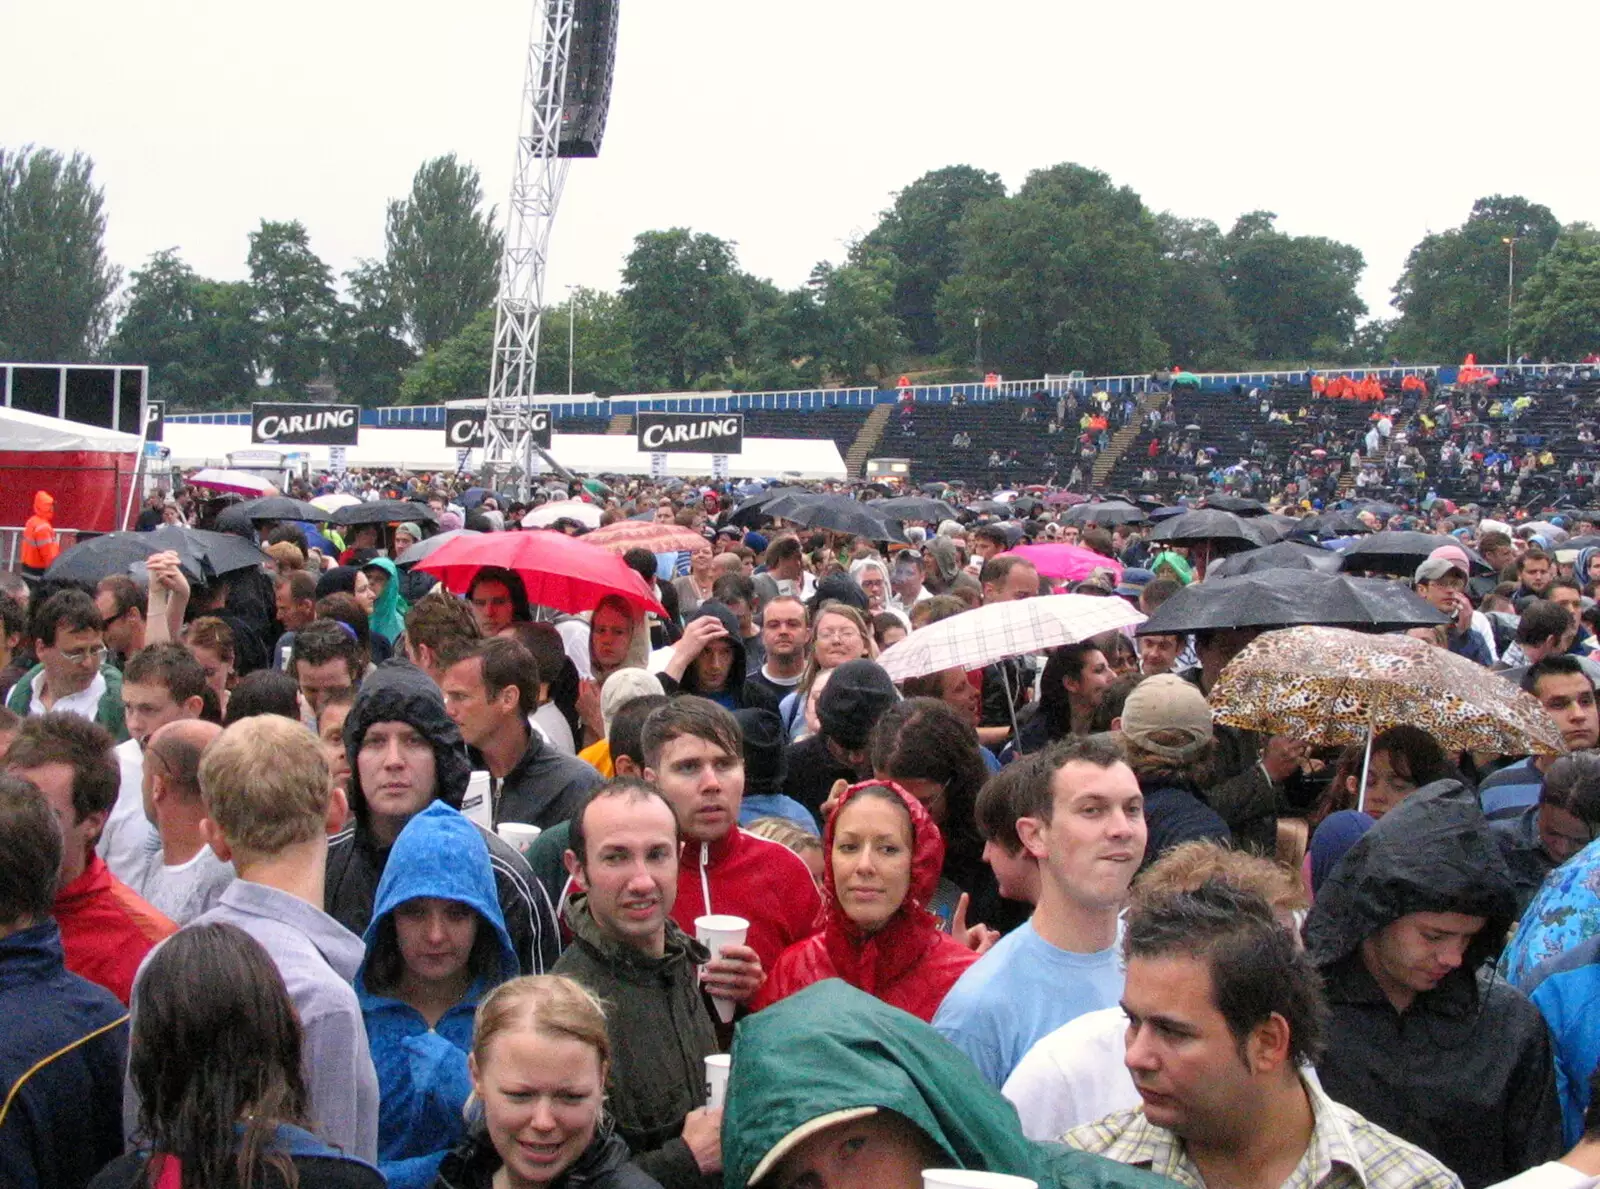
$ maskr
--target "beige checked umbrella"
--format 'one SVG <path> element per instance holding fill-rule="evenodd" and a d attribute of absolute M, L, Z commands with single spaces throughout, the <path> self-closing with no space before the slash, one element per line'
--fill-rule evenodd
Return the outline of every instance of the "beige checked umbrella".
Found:
<path fill-rule="evenodd" d="M 986 605 L 922 627 L 880 654 L 879 663 L 895 682 L 957 667 L 971 671 L 1010 657 L 1081 642 L 1100 634 L 1141 623 L 1146 617 L 1123 599 L 1076 594 L 1062 594 Z"/>
<path fill-rule="evenodd" d="M 1402 635 L 1374 635 L 1323 626 L 1299 626 L 1264 633 L 1238 654 L 1223 671 L 1209 695 L 1214 718 L 1219 723 L 1322 745 L 1360 744 L 1394 726 L 1409 723 L 1429 733 L 1447 751 L 1553 755 L 1566 751 L 1558 727 L 1536 699 L 1478 664 L 1421 640 Z"/>

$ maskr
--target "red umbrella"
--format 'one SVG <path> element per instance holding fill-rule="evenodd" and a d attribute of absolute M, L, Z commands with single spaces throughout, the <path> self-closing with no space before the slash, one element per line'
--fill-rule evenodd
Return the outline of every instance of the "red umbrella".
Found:
<path fill-rule="evenodd" d="M 706 543 L 706 538 L 700 534 L 678 525 L 643 521 L 624 520 L 597 529 L 578 538 L 585 543 L 613 553 L 624 553 L 633 548 L 642 547 L 656 553 L 688 551 Z"/>
<path fill-rule="evenodd" d="M 550 531 L 490 532 L 453 540 L 417 564 L 415 568 L 437 575 L 448 589 L 459 594 L 468 590 L 479 569 L 498 566 L 515 572 L 524 583 L 530 602 L 574 614 L 592 610 L 603 595 L 620 594 L 636 608 L 666 615 L 665 610 L 651 595 L 642 578 L 618 556 L 582 543 L 581 539 Z"/>

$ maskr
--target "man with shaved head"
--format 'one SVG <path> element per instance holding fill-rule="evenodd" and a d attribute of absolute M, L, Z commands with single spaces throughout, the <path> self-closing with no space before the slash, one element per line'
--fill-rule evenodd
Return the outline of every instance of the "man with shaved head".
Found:
<path fill-rule="evenodd" d="M 218 858 L 206 842 L 200 824 L 206 813 L 200 794 L 198 771 L 203 750 L 223 731 L 219 725 L 197 719 L 181 719 L 161 726 L 149 737 L 144 754 L 143 779 L 143 810 L 153 828 L 131 883 L 138 893 L 181 927 L 213 907 L 236 875 L 231 864 Z"/>

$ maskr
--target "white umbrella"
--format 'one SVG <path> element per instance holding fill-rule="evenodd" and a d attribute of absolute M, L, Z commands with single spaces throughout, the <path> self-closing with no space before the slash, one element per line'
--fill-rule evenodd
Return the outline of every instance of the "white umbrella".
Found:
<path fill-rule="evenodd" d="M 331 493 L 314 498 L 310 502 L 325 512 L 331 513 L 341 508 L 355 505 L 362 502 L 358 497 L 345 493 Z"/>
<path fill-rule="evenodd" d="M 1064 594 L 986 605 L 922 627 L 881 653 L 879 663 L 895 682 L 952 668 L 977 669 L 1007 658 L 1084 641 L 1105 632 L 1139 624 L 1147 618 L 1122 598 Z"/>
<path fill-rule="evenodd" d="M 254 497 L 262 496 L 277 490 L 275 486 L 260 476 L 240 470 L 213 468 L 204 468 L 185 480 L 189 485 Z"/>
<path fill-rule="evenodd" d="M 548 503 L 534 509 L 524 516 L 521 523 L 524 528 L 535 528 L 548 527 L 561 518 L 572 519 L 591 529 L 599 527 L 603 512 L 597 505 L 580 500 L 567 500 Z"/>

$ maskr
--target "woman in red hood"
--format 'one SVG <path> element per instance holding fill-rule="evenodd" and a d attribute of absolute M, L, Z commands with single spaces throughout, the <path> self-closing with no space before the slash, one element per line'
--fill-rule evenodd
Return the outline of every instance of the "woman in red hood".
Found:
<path fill-rule="evenodd" d="M 783 950 L 751 1006 L 757 1010 L 826 978 L 837 978 L 929 1022 L 953 984 L 978 955 L 942 930 L 928 908 L 938 883 L 946 849 L 939 829 L 921 803 L 893 782 L 868 781 L 846 789 L 826 825 L 825 840 L 823 931 Z"/>

